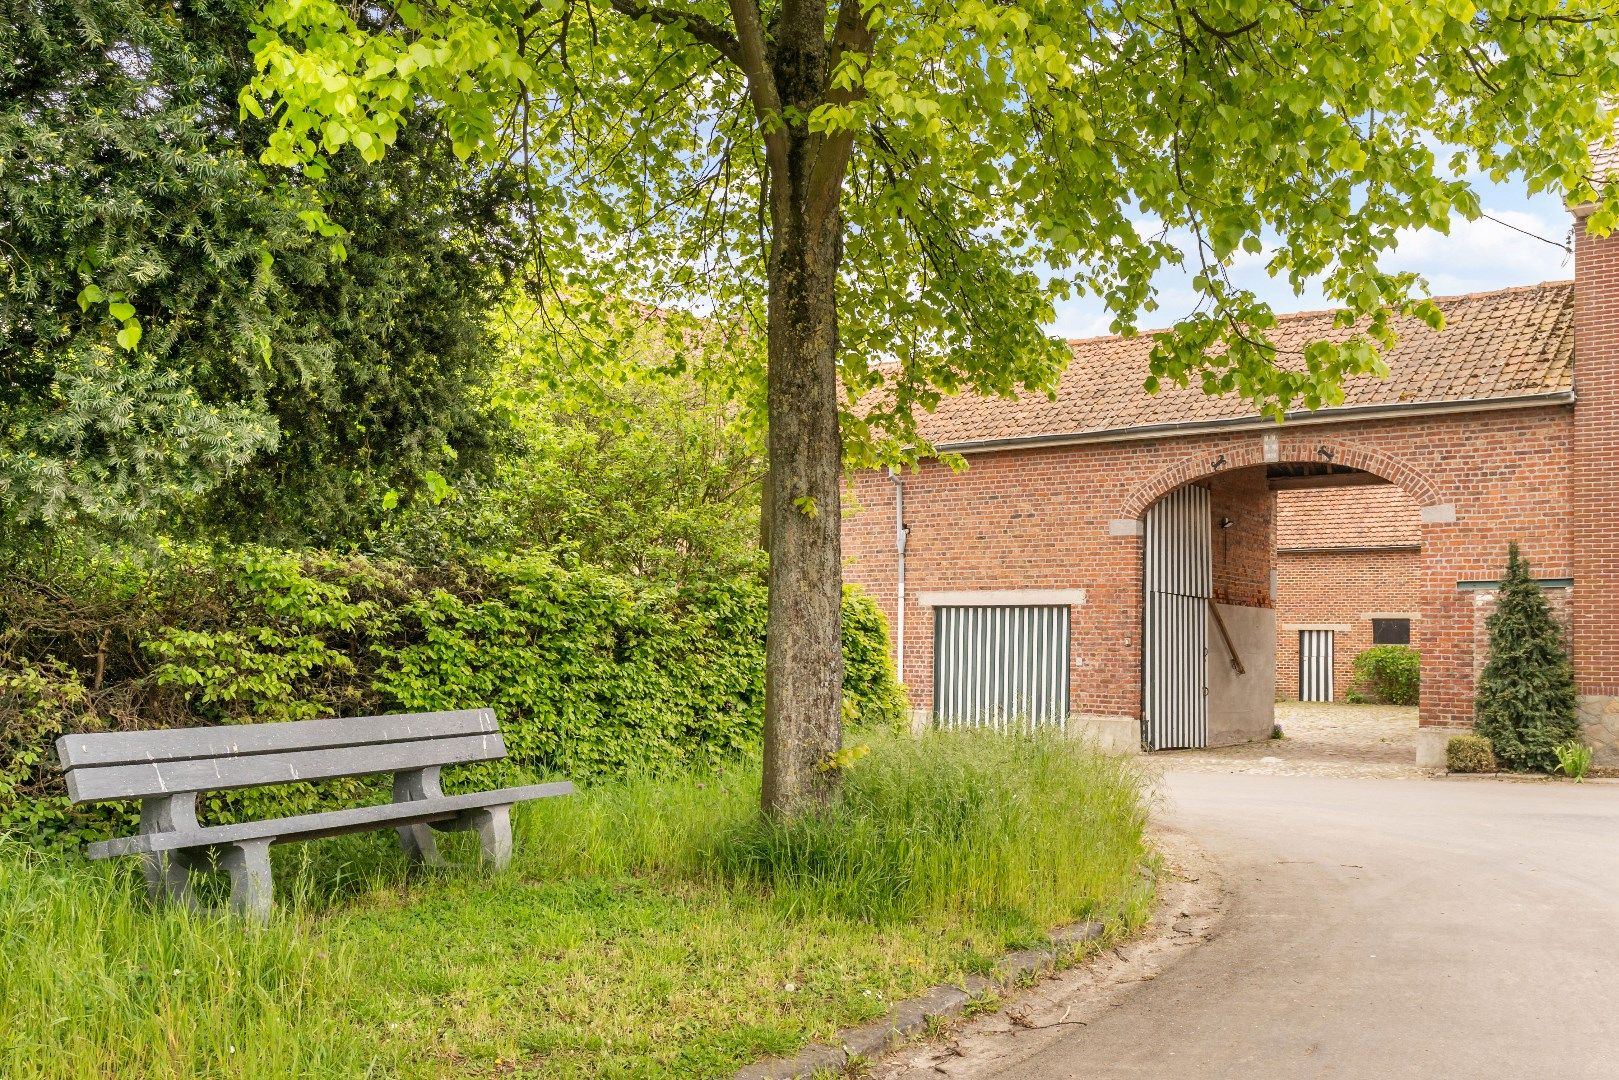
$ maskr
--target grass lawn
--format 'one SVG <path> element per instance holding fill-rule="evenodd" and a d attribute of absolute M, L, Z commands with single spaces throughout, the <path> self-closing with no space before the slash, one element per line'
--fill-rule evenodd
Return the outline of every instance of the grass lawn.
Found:
<path fill-rule="evenodd" d="M 989 967 L 1004 950 L 1042 941 L 1050 927 L 1099 916 L 1124 929 L 1148 914 L 1136 871 L 1146 856 L 1140 786 L 1131 766 L 1061 741 L 942 734 L 918 741 L 884 737 L 849 771 L 843 796 L 829 813 L 782 826 L 758 818 L 755 764 L 700 776 L 619 782 L 520 809 L 513 868 L 498 876 L 465 870 L 408 873 L 388 835 L 364 835 L 276 849 L 279 914 L 268 929 L 144 907 L 133 866 L 83 865 L 29 854 L 15 841 L 0 851 L 0 1077 L 723 1077 L 754 1058 L 790 1052 L 843 1026 L 880 1017 L 894 1000 Z M 472 857 L 460 835 L 443 842 L 448 856 Z"/>

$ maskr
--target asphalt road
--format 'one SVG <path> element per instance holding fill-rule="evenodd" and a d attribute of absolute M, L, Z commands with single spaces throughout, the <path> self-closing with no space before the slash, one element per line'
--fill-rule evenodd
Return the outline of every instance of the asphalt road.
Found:
<path fill-rule="evenodd" d="M 1064 1030 L 1030 1055 L 1010 1051 L 1001 1062 L 971 1075 L 1027 1078 L 1399 1078 L 1619 1078 L 1619 785 L 1363 779 L 1240 774 L 1168 773 L 1160 817 L 1211 854 L 1229 891 L 1227 917 L 1214 936 L 1086 1025 Z"/>

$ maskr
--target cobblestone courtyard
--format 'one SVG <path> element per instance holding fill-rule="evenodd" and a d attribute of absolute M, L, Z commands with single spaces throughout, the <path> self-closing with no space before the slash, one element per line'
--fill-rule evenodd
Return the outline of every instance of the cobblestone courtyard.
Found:
<path fill-rule="evenodd" d="M 1414 765 L 1417 708 L 1377 705 L 1348 705 L 1333 703 L 1279 702 L 1275 714 L 1285 738 L 1205 750 L 1166 751 L 1150 756 L 1149 760 L 1165 770 L 1395 778 L 1427 775 Z"/>

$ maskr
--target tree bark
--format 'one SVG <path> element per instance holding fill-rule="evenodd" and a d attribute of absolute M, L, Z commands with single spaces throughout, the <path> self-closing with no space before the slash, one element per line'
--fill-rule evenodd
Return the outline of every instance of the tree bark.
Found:
<path fill-rule="evenodd" d="M 828 759 L 841 748 L 842 705 L 840 484 L 841 454 L 838 407 L 836 284 L 842 249 L 842 217 L 836 210 L 820 215 L 809 210 L 814 193 L 808 177 L 813 157 L 798 138 L 788 151 L 788 176 L 773 176 L 774 192 L 768 304 L 768 458 L 769 609 L 767 627 L 763 802 L 766 813 L 791 814 L 825 801 L 837 787 L 837 776 Z"/>

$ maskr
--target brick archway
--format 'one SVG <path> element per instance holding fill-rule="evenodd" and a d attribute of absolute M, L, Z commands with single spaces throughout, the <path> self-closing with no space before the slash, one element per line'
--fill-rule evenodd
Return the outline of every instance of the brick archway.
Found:
<path fill-rule="evenodd" d="M 1159 471 L 1133 490 L 1120 509 L 1120 519 L 1140 519 L 1157 500 L 1184 484 L 1226 471 L 1266 464 L 1328 462 L 1369 472 L 1399 486 L 1423 508 L 1452 502 L 1422 473 L 1386 453 L 1364 446 L 1327 438 L 1311 438 L 1302 433 L 1288 436 L 1273 435 L 1237 440 L 1184 457 Z"/>

